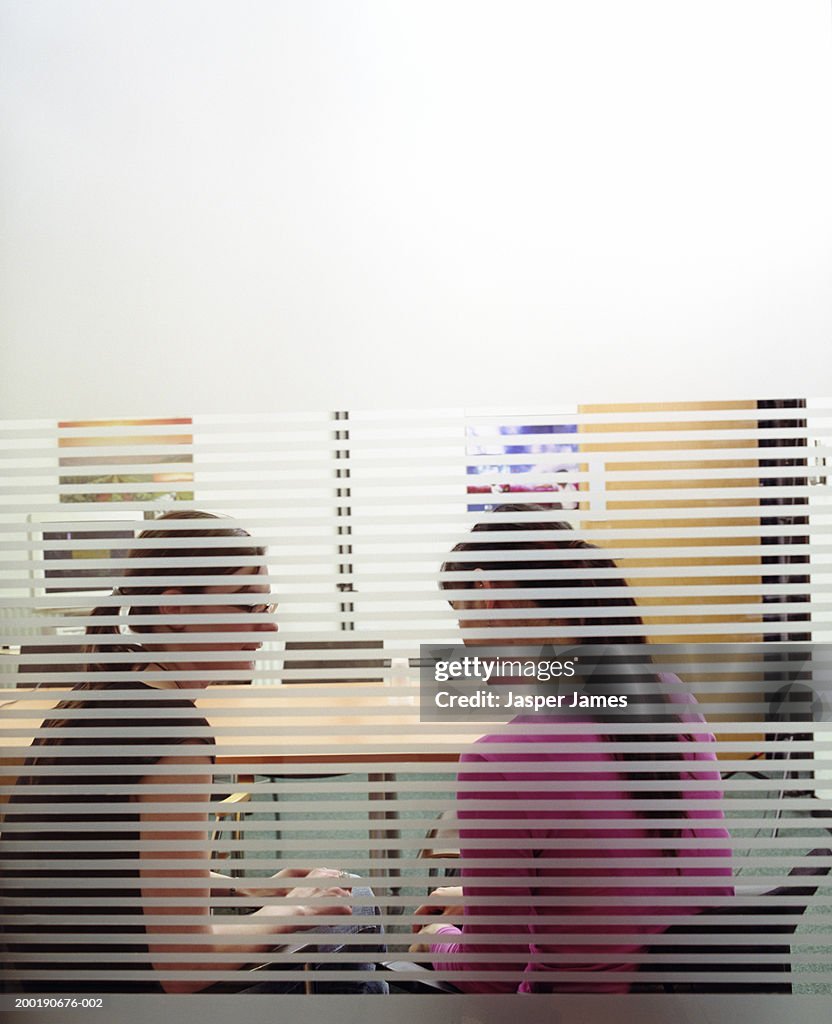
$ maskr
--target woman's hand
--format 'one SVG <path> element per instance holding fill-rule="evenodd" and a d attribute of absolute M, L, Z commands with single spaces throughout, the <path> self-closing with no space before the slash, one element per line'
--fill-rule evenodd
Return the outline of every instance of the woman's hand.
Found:
<path fill-rule="evenodd" d="M 431 893 L 429 898 L 434 901 L 420 906 L 413 912 L 417 915 L 462 915 L 464 906 L 460 902 L 463 897 L 463 888 L 459 886 L 439 887 Z M 431 930 L 435 931 L 439 925 L 435 923 L 423 925 L 413 924 L 412 930 L 419 933 Z"/>
<path fill-rule="evenodd" d="M 329 915 L 350 915 L 352 910 L 349 904 L 342 902 L 332 903 L 320 902 L 309 903 L 313 900 L 342 899 L 351 895 L 351 886 L 313 885 L 291 888 L 279 887 L 279 895 L 289 903 L 296 905 L 300 914 L 304 916 Z M 318 879 L 325 881 L 349 879 L 348 873 L 326 868 L 316 868 L 311 870 L 297 869 L 288 869 L 272 877 L 288 878 L 299 877 L 313 881 Z M 285 909 L 279 904 L 271 905 L 267 904 L 256 913 L 267 917 L 271 913 L 285 913 Z M 269 889 L 270 894 L 275 893 L 276 889 Z"/>
<path fill-rule="evenodd" d="M 267 878 L 252 880 L 252 884 L 235 884 L 234 889 L 237 895 L 253 898 L 263 898 L 286 897 L 293 891 L 294 886 L 282 884 L 287 880 L 304 879 L 311 877 L 321 877 L 341 878 L 345 877 L 345 873 L 336 869 L 322 868 L 311 869 L 295 868 L 286 868 Z M 281 884 L 272 884 L 276 879 Z"/>
<path fill-rule="evenodd" d="M 427 915 L 438 916 L 461 915 L 463 911 L 463 904 L 455 902 L 463 899 L 463 888 L 459 886 L 439 887 L 431 893 L 429 898 L 436 901 L 421 905 L 414 911 L 415 915 Z M 440 920 L 422 925 L 414 924 L 412 930 L 422 936 L 429 936 L 437 933 L 444 926 Z M 430 942 L 417 942 L 410 944 L 409 953 L 430 953 Z"/>
<path fill-rule="evenodd" d="M 419 936 L 425 937 L 437 934 L 443 926 L 441 922 L 436 922 L 424 926 L 418 931 Z M 416 941 L 409 946 L 409 952 L 414 953 L 430 953 L 431 942 L 423 941 Z"/>

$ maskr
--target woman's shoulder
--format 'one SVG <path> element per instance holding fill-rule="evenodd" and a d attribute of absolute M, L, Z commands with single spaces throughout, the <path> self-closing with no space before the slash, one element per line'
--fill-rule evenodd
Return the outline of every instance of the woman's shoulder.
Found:
<path fill-rule="evenodd" d="M 70 690 L 66 700 L 71 701 L 89 701 L 91 704 L 105 702 L 111 697 L 113 703 L 117 702 L 125 703 L 134 702 L 138 704 L 147 703 L 172 704 L 176 706 L 185 705 L 193 706 L 193 698 L 188 696 L 186 692 L 173 687 L 155 686 L 140 679 L 104 680 L 89 680 L 74 687 Z"/>
<path fill-rule="evenodd" d="M 541 761 L 566 759 L 583 760 L 586 756 L 574 750 L 574 744 L 597 744 L 601 738 L 598 728 L 598 723 L 589 718 L 561 718 L 551 715 L 517 717 L 508 724 L 510 728 L 503 731 L 484 735 L 477 739 L 470 750 L 460 757 L 461 762 L 530 760 Z M 527 750 L 528 745 L 534 746 L 534 752 Z"/>
<path fill-rule="evenodd" d="M 214 743 L 209 723 L 193 701 L 176 691 L 160 689 L 138 680 L 86 683 L 74 688 L 56 707 L 45 724 L 49 729 L 48 742 L 82 742 L 76 738 L 79 729 L 93 729 L 104 734 L 116 727 L 119 731 L 119 742 L 131 744 L 147 741 L 146 730 L 151 729 L 165 729 L 167 743 L 191 742 Z M 97 735 L 90 742 L 103 742 Z"/>

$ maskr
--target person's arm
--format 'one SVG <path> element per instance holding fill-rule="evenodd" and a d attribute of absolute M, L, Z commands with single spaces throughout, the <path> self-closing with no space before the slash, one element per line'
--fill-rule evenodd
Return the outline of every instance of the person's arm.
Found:
<path fill-rule="evenodd" d="M 535 840 L 527 817 L 521 783 L 516 774 L 504 774 L 497 763 L 476 751 L 463 756 L 464 766 L 458 777 L 459 785 L 460 848 L 464 923 L 462 927 L 434 918 L 426 926 L 435 968 L 456 972 L 455 985 L 469 992 L 515 992 L 521 980 L 464 981 L 464 972 L 491 968 L 502 971 L 523 972 L 528 963 L 531 936 L 528 923 L 535 912 Z M 504 940 L 497 944 L 478 942 L 478 938 L 498 935 Z M 461 961 L 443 960 L 449 954 L 466 954 Z M 483 917 L 500 917 L 500 923 L 479 923 Z M 509 959 L 495 963 L 494 954 L 509 954 Z M 491 865 L 471 866 L 473 861 L 494 861 Z M 506 808 L 505 801 L 512 801 L 514 806 Z M 418 911 L 432 912 L 427 905 Z M 488 900 L 488 904 L 478 905 L 480 899 Z"/>
<path fill-rule="evenodd" d="M 460 929 L 443 921 L 442 917 L 462 917 L 464 910 L 463 900 L 464 896 L 462 886 L 436 888 L 430 893 L 429 902 L 418 907 L 414 912 L 415 916 L 439 915 L 437 919 L 428 924 L 414 925 L 413 930 L 419 937 L 409 948 L 410 952 L 430 953 L 432 940 L 431 936 L 439 934 L 456 935 L 461 934 Z"/>
<path fill-rule="evenodd" d="M 231 895 L 257 899 L 285 896 L 295 888 L 295 884 L 286 885 L 287 881 L 310 877 L 310 869 L 285 868 L 270 876 L 258 878 L 252 882 L 247 882 L 239 878 L 226 875 L 220 872 L 210 870 L 211 888 L 211 897 Z M 335 877 L 343 877 L 342 873 L 333 869 L 329 872 Z"/>
<path fill-rule="evenodd" d="M 318 868 L 304 875 L 311 885 L 285 890 L 276 902 L 265 905 L 240 923 L 212 920 L 209 903 L 211 884 L 209 865 L 207 802 L 211 775 L 201 774 L 192 773 L 148 775 L 141 781 L 139 801 L 146 804 L 171 804 L 170 810 L 142 810 L 141 819 L 142 861 L 166 861 L 166 867 L 144 865 L 140 867 L 144 913 L 149 916 L 197 918 L 193 923 L 153 924 L 146 926 L 148 946 L 156 971 L 169 971 L 180 965 L 184 970 L 207 971 L 204 981 L 159 980 L 163 990 L 170 993 L 194 993 L 211 985 L 215 980 L 209 972 L 232 970 L 250 963 L 253 956 L 269 951 L 275 944 L 274 937 L 312 926 L 289 919 L 324 914 L 351 914 L 351 908 L 343 900 L 350 892 L 339 886 L 315 885 L 317 878 L 329 884 L 339 873 Z M 182 755 L 160 759 L 159 764 L 209 768 L 211 760 L 203 755 Z M 183 792 L 163 794 L 141 794 L 145 786 L 179 786 Z M 193 954 L 193 959 L 179 964 L 165 963 L 166 953 Z M 148 850 L 146 844 L 160 842 L 184 844 L 161 853 Z M 238 953 L 239 959 L 231 963 L 214 960 L 217 953 Z M 169 832 L 158 826 L 175 821 L 180 827 Z M 158 941 L 168 935 L 182 938 L 172 943 Z M 177 881 L 171 886 L 157 884 L 161 879 Z"/>

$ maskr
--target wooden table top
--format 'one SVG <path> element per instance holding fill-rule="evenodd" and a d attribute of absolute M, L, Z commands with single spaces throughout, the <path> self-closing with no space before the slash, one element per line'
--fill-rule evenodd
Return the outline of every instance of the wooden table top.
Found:
<path fill-rule="evenodd" d="M 481 723 L 428 723 L 419 721 L 419 685 L 341 684 L 298 684 L 264 688 L 215 687 L 195 701 L 210 723 L 215 738 L 218 763 L 225 764 L 390 763 L 403 761 L 452 762 L 486 730 Z M 0 700 L 0 740 L 6 758 L 17 760 L 17 748 L 27 748 L 46 711 L 56 706 L 64 693 L 18 690 Z"/>

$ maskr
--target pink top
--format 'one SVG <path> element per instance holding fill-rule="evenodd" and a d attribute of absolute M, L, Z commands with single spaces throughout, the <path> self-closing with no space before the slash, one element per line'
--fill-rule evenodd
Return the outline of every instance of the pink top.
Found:
<path fill-rule="evenodd" d="M 687 805 L 679 825 L 681 838 L 700 842 L 671 856 L 657 846 L 637 808 L 597 810 L 595 800 L 630 800 L 626 765 L 603 750 L 563 751 L 560 743 L 604 744 L 596 720 L 571 720 L 574 725 L 595 730 L 568 734 L 545 731 L 561 717 L 524 716 L 513 722 L 539 726 L 535 732 L 486 735 L 460 761 L 459 819 L 499 820 L 499 827 L 460 827 L 461 872 L 466 900 L 464 929 L 445 924 L 437 933 L 455 939 L 431 945 L 437 969 L 460 972 L 485 970 L 525 972 L 523 982 L 455 979 L 454 984 L 467 992 L 627 992 L 631 980 L 611 978 L 615 972 L 633 971 L 646 944 L 638 939 L 665 930 L 679 915 L 697 913 L 711 896 L 732 895 L 730 852 L 722 811 L 712 805 L 722 797 L 719 771 L 700 765 L 716 760 L 712 751 L 683 751 L 680 791 Z M 548 744 L 546 752 L 489 752 L 489 743 Z M 557 981 L 554 971 L 590 973 L 592 980 Z M 597 943 L 558 942 L 560 936 L 600 936 Z M 656 857 L 655 865 L 629 868 L 627 858 Z M 528 771 L 502 772 L 501 764 L 533 762 Z M 499 935 L 506 939 L 500 945 L 477 943 L 477 936 Z M 714 781 L 713 789 L 690 790 L 688 780 Z M 632 821 L 632 827 L 599 828 L 603 820 Z M 639 916 L 668 914 L 668 923 L 638 921 Z M 672 691 L 681 685 L 674 675 L 659 675 Z M 681 720 L 702 724 L 701 716 L 693 712 L 680 715 Z M 698 732 L 688 738 L 701 742 L 714 741 L 711 734 Z M 512 863 L 475 867 L 472 862 L 490 859 Z M 461 962 L 442 959 L 448 953 L 468 954 Z M 569 802 L 568 809 L 546 806 L 551 799 Z M 477 923 L 485 915 L 502 918 L 499 924 Z M 694 703 L 692 696 L 675 692 L 673 700 Z M 658 896 L 675 897 L 670 906 L 655 903 Z M 620 904 L 627 897 L 644 900 L 639 906 Z M 627 886 L 616 881 L 642 878 L 645 883 Z M 597 883 L 586 886 L 569 880 L 597 878 Z M 554 858 L 575 862 L 573 866 L 551 865 Z M 575 897 L 592 897 L 583 905 L 569 905 Z M 603 790 L 586 788 L 589 782 L 606 782 Z M 564 960 L 563 954 L 585 953 L 576 961 Z M 476 905 L 476 897 L 490 897 L 490 905 Z M 503 801 L 502 810 L 487 806 L 493 800 Z M 691 885 L 678 885 L 678 877 L 690 878 Z M 609 762 L 608 770 L 597 771 L 599 762 Z M 497 961 L 494 954 L 509 954 Z"/>

